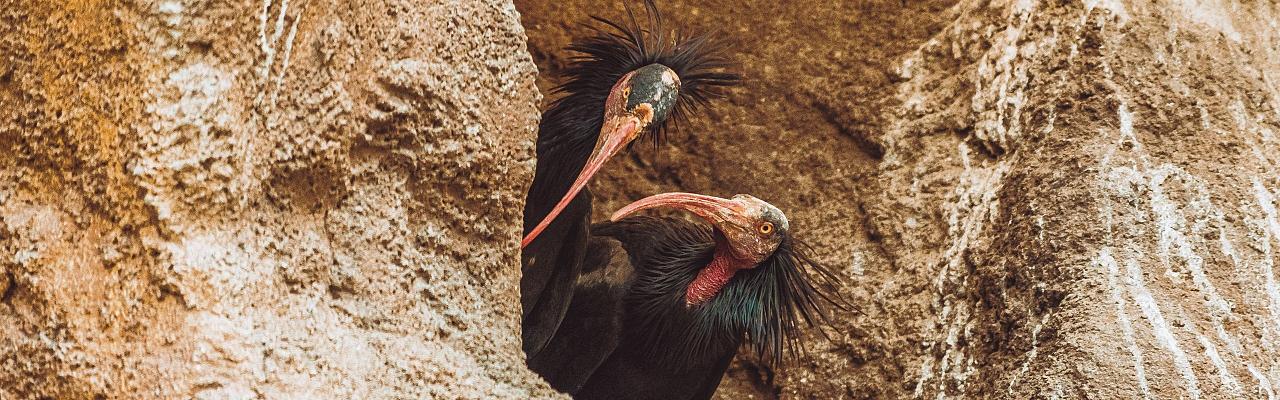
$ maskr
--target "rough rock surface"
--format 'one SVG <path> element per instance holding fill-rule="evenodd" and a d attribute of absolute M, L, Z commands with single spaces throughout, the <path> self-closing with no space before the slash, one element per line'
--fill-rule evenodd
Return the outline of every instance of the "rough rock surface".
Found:
<path fill-rule="evenodd" d="M 308 0 L 216 1 L 187 0 L 54 2 L 21 0 L 0 5 L 0 300 L 0 399 L 181 398 L 523 398 L 557 396 L 523 366 L 518 333 L 518 247 L 520 198 L 531 175 L 532 136 L 538 118 L 535 72 L 517 12 L 509 1 Z"/>
<path fill-rule="evenodd" d="M 589 12 L 617 18 L 622 10 L 592 1 L 377 1 L 269 0 L 237 3 L 199 0 L 49 2 L 16 0 L 0 12 L 0 398 L 524 398 L 556 395 L 522 366 L 518 343 L 517 248 L 520 194 L 529 178 L 537 95 L 533 61 L 554 72 Z M 666 190 L 756 194 L 788 211 L 796 231 L 847 278 L 843 292 L 862 312 L 838 315 L 826 336 L 811 333 L 808 352 L 774 371 L 744 354 L 722 386 L 721 398 L 1275 398 L 1280 392 L 1280 202 L 1280 28 L 1275 4 L 1213 0 L 1157 2 L 996 0 L 735 2 L 688 0 L 662 3 L 673 21 L 722 30 L 736 47 L 748 82 L 722 107 L 657 149 L 643 147 L 611 165 L 598 186 L 600 218 L 631 199 Z"/>
<path fill-rule="evenodd" d="M 838 316 L 828 340 L 813 333 L 808 353 L 771 372 L 749 355 L 740 357 L 721 389 L 720 398 L 1275 398 L 1280 391 L 1280 211 L 1280 81 L 1280 9 L 1267 2 L 1199 1 L 856 1 L 727 2 L 714 0 L 663 1 L 668 17 L 687 26 L 719 29 L 734 42 L 747 82 L 724 107 L 693 124 L 656 150 L 644 146 L 609 167 L 597 186 L 599 218 L 629 201 L 660 191 L 680 190 L 722 195 L 753 193 L 789 212 L 794 231 L 821 250 L 820 259 L 837 267 L 848 280 L 843 293 L 863 311 Z M 562 47 L 585 30 L 576 25 L 590 13 L 618 18 L 622 8 L 584 0 L 541 2 L 517 0 L 537 63 L 552 73 L 567 61 Z M 555 82 L 544 74 L 543 91 Z"/>

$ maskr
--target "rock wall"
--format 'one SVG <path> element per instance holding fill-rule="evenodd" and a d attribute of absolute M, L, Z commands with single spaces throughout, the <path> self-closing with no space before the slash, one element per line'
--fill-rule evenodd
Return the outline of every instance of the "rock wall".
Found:
<path fill-rule="evenodd" d="M 1280 238 L 1280 161 L 1279 10 L 1271 3 L 1212 1 L 816 1 L 729 3 L 711 0 L 683 0 L 661 4 L 670 19 L 688 26 L 719 29 L 735 43 L 747 83 L 723 106 L 656 149 L 640 146 L 631 159 L 611 165 L 600 186 L 599 218 L 627 202 L 659 191 L 680 190 L 720 195 L 749 192 L 788 211 L 795 233 L 821 249 L 820 259 L 839 268 L 848 282 L 843 292 L 862 312 L 841 315 L 824 337 L 813 333 L 808 352 L 773 372 L 743 354 L 722 386 L 719 398 L 1275 398 L 1280 391 L 1280 286 L 1275 266 Z M 587 1 L 546 2 L 516 1 L 530 35 L 530 49 L 539 65 L 553 72 L 567 60 L 560 49 L 583 30 L 573 24 L 591 13 L 617 18 L 623 12 Z"/>
<path fill-rule="evenodd" d="M 523 398 L 556 396 L 523 366 L 518 344 L 516 244 L 520 195 L 530 178 L 538 96 L 535 63 L 554 73 L 589 12 L 618 18 L 621 8 L 589 2 L 267 0 L 256 2 L 178 0 L 46 2 L 18 0 L 0 9 L 0 356 L 0 398 Z M 747 79 L 723 107 L 687 126 L 658 149 L 639 146 L 598 179 L 599 217 L 641 196 L 668 190 L 757 195 L 787 210 L 796 232 L 846 277 L 841 293 L 860 308 L 807 339 L 808 351 L 774 371 L 744 353 L 722 386 L 720 398 L 1275 398 L 1280 391 L 1280 211 L 1280 85 L 1280 12 L 1274 4 L 1219 1 L 981 1 L 973 0 L 727 3 L 714 0 L 682 0 L 660 4 L 671 20 L 693 27 L 714 27 L 732 39 Z M 537 83 L 544 92 L 555 82 L 544 73 Z"/>
<path fill-rule="evenodd" d="M 524 368 L 518 340 L 517 247 L 520 201 L 532 169 L 532 143 L 539 96 L 518 13 L 508 1 L 305 0 L 221 1 L 182 0 L 54 2 L 19 0 L 0 6 L 0 272 L 0 399 L 207 398 L 525 398 L 555 396 L 542 381 Z"/>

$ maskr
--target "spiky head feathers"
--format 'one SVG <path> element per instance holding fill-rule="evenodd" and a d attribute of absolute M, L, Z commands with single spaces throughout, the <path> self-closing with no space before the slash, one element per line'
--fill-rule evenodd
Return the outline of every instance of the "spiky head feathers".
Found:
<path fill-rule="evenodd" d="M 600 25 L 588 26 L 594 33 L 569 45 L 567 49 L 579 53 L 570 59 L 570 63 L 561 73 L 564 80 L 554 91 L 565 95 L 552 104 L 552 108 L 581 108 L 602 109 L 614 84 L 626 74 L 656 64 L 669 68 L 678 77 L 678 94 L 664 121 L 650 125 L 648 131 L 655 144 L 659 142 L 668 126 L 680 124 L 692 113 L 707 105 L 710 100 L 723 95 L 722 89 L 739 82 L 739 74 L 728 71 L 733 65 L 724 54 L 726 48 L 710 34 L 687 34 L 681 29 L 667 26 L 652 0 L 646 0 L 643 21 L 628 6 L 626 18 L 619 22 L 592 16 Z"/>

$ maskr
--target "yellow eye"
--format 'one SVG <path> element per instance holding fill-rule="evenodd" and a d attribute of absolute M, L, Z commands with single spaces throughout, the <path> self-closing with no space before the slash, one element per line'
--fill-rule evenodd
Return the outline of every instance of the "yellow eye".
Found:
<path fill-rule="evenodd" d="M 765 234 L 770 234 L 774 231 L 774 227 L 772 223 L 766 222 L 764 224 L 760 225 L 758 229 L 760 233 Z"/>

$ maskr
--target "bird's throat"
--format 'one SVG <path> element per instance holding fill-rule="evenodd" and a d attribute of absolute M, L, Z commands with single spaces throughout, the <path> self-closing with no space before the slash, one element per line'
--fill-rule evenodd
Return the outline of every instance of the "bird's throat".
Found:
<path fill-rule="evenodd" d="M 719 245 L 716 249 L 715 254 L 709 264 L 700 270 L 698 274 L 686 289 L 686 306 L 691 307 L 703 304 L 720 292 L 738 270 L 742 268 L 742 262 L 731 255 L 730 251 L 724 250 L 724 245 Z"/>

